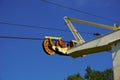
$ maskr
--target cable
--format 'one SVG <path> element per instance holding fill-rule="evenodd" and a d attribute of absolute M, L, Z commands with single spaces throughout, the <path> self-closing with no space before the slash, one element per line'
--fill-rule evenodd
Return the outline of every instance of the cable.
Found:
<path fill-rule="evenodd" d="M 119 21 L 109 18 L 108 18 L 101 16 L 90 13 L 85 11 L 81 11 L 81 10 L 70 7 L 69 7 L 65 5 L 53 2 L 46 0 L 40 0 L 40 1 L 50 4 L 60 7 L 68 9 L 74 11 L 84 14 L 85 14 L 96 17 L 109 21 L 113 22 L 120 23 Z"/>
<path fill-rule="evenodd" d="M 0 38 L 13 39 L 18 39 L 31 40 L 44 40 L 44 38 L 32 38 L 24 37 L 12 36 L 0 36 Z M 68 42 L 70 41 L 66 41 L 64 42 Z M 54 40 L 53 39 L 53 41 L 54 41 Z"/>
<path fill-rule="evenodd" d="M 6 22 L 0 22 L 0 24 L 4 24 L 8 25 L 19 26 L 29 28 L 37 28 L 38 29 L 39 28 L 51 30 L 63 31 L 66 32 L 66 31 L 69 32 L 66 30 L 64 30 L 56 28 L 51 28 L 38 26 L 29 25 L 19 24 Z"/>
<path fill-rule="evenodd" d="M 29 38 L 23 37 L 11 36 L 0 36 L 0 38 L 4 38 L 15 39 L 20 39 L 33 40 L 43 40 L 45 39 L 39 38 Z"/>
<path fill-rule="evenodd" d="M 29 25 L 19 24 L 14 23 L 2 22 L 0 20 L 0 24 L 10 25 L 19 27 L 19 26 L 27 28 L 30 28 L 41 29 L 54 30 L 66 32 L 70 32 L 72 31 L 66 30 L 55 28 L 51 28 L 38 26 Z M 90 34 L 94 35 L 94 33 L 86 32 L 79 32 L 85 34 Z"/>

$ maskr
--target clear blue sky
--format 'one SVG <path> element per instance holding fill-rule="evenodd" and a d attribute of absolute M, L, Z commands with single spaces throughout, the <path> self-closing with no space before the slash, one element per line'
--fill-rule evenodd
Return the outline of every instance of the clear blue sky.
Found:
<path fill-rule="evenodd" d="M 107 52 L 103 52 L 96 54 L 89 55 L 84 58 L 78 58 L 74 59 L 70 57 L 61 56 L 57 55 L 52 56 L 46 55 L 42 48 L 42 42 L 44 41 L 25 40 L 11 39 L 0 39 L 0 80 L 63 80 L 69 75 L 74 74 L 79 72 L 82 76 L 84 75 L 86 67 L 89 66 L 93 69 L 102 71 L 106 69 L 107 68 L 111 68 L 112 66 L 112 62 L 111 53 Z M 0 21 L 3 22 L 16 23 L 21 24 L 32 25 L 51 28 L 57 28 L 62 29 L 69 30 L 67 26 L 64 23 L 63 17 L 66 16 L 85 20 L 92 21 L 99 23 L 110 25 L 113 26 L 114 22 L 109 21 L 88 15 L 77 12 L 67 9 L 50 4 L 44 2 L 40 0 L 0 0 Z M 120 4 L 119 6 L 120 1 L 118 0 L 47 0 L 53 2 L 54 2 L 71 7 L 77 9 L 97 15 L 116 20 L 120 21 Z M 71 33 L 67 32 L 63 32 L 59 31 L 42 29 L 24 28 L 20 26 L 17 26 L 0 24 L 0 35 L 9 36 L 35 37 L 44 38 L 44 36 L 48 35 L 57 36 L 62 36 L 64 40 L 69 40 L 74 39 Z M 103 34 L 110 32 L 109 30 L 93 27 L 81 24 L 78 24 L 74 23 L 79 32 L 88 32 L 92 33 L 95 32 L 99 32 Z M 89 40 L 95 38 L 95 36 L 88 34 L 84 34 L 82 33 L 83 38 L 88 41 Z"/>

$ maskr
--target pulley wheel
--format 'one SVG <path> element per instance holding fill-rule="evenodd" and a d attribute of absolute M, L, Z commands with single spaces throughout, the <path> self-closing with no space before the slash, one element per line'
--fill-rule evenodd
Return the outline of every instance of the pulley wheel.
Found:
<path fill-rule="evenodd" d="M 67 46 L 63 40 L 61 39 L 57 42 L 59 42 L 60 47 L 64 48 L 68 47 Z"/>
<path fill-rule="evenodd" d="M 53 51 L 51 47 L 53 46 L 50 44 L 50 39 L 45 39 L 43 42 L 43 48 L 46 53 L 50 55 L 51 55 L 55 54 L 54 49 Z"/>

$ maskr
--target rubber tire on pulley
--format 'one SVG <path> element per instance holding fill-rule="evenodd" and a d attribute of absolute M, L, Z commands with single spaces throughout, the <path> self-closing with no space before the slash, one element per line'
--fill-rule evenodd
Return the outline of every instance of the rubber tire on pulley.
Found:
<path fill-rule="evenodd" d="M 63 39 L 59 40 L 59 43 L 60 47 L 64 48 L 68 47 L 67 46 L 63 40 L 61 40 Z"/>
<path fill-rule="evenodd" d="M 43 42 L 43 48 L 45 52 L 49 55 L 51 55 L 55 54 L 55 51 L 51 49 L 53 48 L 51 48 L 52 46 L 50 43 L 50 39 L 45 39 Z"/>

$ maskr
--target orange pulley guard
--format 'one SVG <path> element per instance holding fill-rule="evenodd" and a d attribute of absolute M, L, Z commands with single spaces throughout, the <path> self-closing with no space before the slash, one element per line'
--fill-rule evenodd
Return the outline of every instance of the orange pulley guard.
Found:
<path fill-rule="evenodd" d="M 53 48 L 51 48 L 53 44 L 51 44 L 51 40 L 49 39 L 45 39 L 43 42 L 43 48 L 46 53 L 50 55 L 56 54 L 55 53 L 54 49 L 53 51 L 52 49 Z"/>
<path fill-rule="evenodd" d="M 58 41 L 61 48 L 66 48 L 67 46 L 63 40 L 61 39 Z"/>

